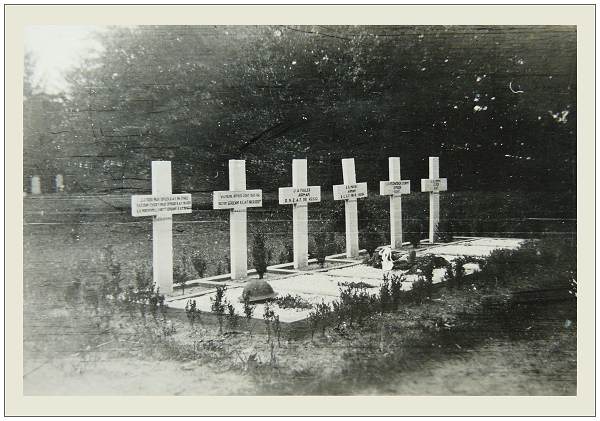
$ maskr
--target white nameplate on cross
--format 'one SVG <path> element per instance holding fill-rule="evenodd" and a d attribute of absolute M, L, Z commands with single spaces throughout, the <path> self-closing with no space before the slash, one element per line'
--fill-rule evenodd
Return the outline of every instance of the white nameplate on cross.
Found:
<path fill-rule="evenodd" d="M 161 213 L 179 214 L 192 213 L 192 199 L 191 194 L 174 194 L 172 195 L 159 196 L 149 195 L 137 195 L 131 197 L 132 216 L 136 217 L 143 216 L 155 216 Z"/>
<path fill-rule="evenodd" d="M 293 159 L 292 164 L 292 187 L 285 187 L 279 188 L 279 204 L 293 204 L 293 242 L 294 268 L 303 270 L 308 268 L 308 203 L 320 202 L 321 198 L 321 193 L 320 186 L 307 186 L 307 163 L 306 159 Z"/>
<path fill-rule="evenodd" d="M 367 197 L 367 183 L 356 183 L 356 179 L 354 158 L 342 159 L 343 179 L 344 185 L 333 185 L 334 200 L 345 200 L 345 217 L 346 239 L 346 256 L 349 258 L 355 258 L 359 256 L 358 219 L 357 199 Z"/>
<path fill-rule="evenodd" d="M 392 248 L 401 248 L 403 240 L 402 225 L 401 195 L 410 193 L 410 180 L 401 180 L 400 167 L 400 157 L 389 157 L 389 175 L 390 181 L 380 181 L 380 195 L 385 195 L 390 196 L 390 243 Z"/>
<path fill-rule="evenodd" d="M 254 190 L 238 191 L 217 191 L 213 192 L 213 209 L 234 209 L 243 210 L 249 207 L 262 207 L 262 191 L 258 189 Z"/>
<path fill-rule="evenodd" d="M 136 217 L 143 216 L 153 216 L 153 280 L 161 293 L 171 294 L 173 290 L 173 257 L 172 234 L 172 214 L 192 213 L 192 201 L 191 194 L 172 194 L 171 167 L 171 161 L 152 161 L 152 195 L 140 195 L 132 196 L 131 201 L 132 216 Z"/>
<path fill-rule="evenodd" d="M 213 192 L 213 209 L 230 209 L 230 247 L 231 279 L 233 280 L 246 278 L 247 274 L 247 207 L 258 207 L 262 206 L 262 190 L 246 190 L 246 173 L 244 160 L 229 160 L 229 191 L 217 191 Z"/>
<path fill-rule="evenodd" d="M 301 204 L 312 203 L 321 201 L 321 195 L 320 186 L 309 186 L 305 187 L 283 187 L 279 188 L 279 205 L 292 204 Z"/>
<path fill-rule="evenodd" d="M 367 197 L 367 183 L 361 183 L 347 184 L 341 185 L 334 185 L 333 190 L 334 200 L 342 200 L 355 199 Z"/>
<path fill-rule="evenodd" d="M 410 194 L 410 180 L 401 180 L 399 181 L 380 181 L 380 195 L 399 197 L 404 194 Z"/>
<path fill-rule="evenodd" d="M 447 179 L 445 178 L 439 179 L 439 157 L 429 157 L 429 179 L 421 179 L 421 188 L 422 192 L 429 192 L 430 202 L 429 234 L 429 241 L 433 244 L 437 239 L 437 230 L 440 218 L 440 213 L 439 192 L 447 190 Z"/>

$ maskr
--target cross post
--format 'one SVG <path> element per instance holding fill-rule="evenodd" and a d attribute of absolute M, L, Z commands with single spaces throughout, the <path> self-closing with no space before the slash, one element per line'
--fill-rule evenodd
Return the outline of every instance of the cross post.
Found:
<path fill-rule="evenodd" d="M 292 187 L 285 187 L 279 188 L 279 204 L 293 204 L 293 243 L 294 265 L 294 269 L 304 270 L 308 268 L 308 203 L 320 202 L 321 198 L 320 186 L 307 186 L 307 159 L 293 159 L 292 164 Z"/>
<path fill-rule="evenodd" d="M 254 190 L 246 190 L 246 173 L 244 160 L 229 160 L 229 191 L 217 191 L 213 192 L 213 209 L 230 209 L 230 249 L 231 279 L 236 280 L 245 278 L 248 272 L 247 255 L 247 207 L 262 207 L 262 190 L 258 189 Z"/>
<path fill-rule="evenodd" d="M 133 195 L 131 201 L 132 217 L 153 216 L 153 267 L 153 281 L 160 291 L 168 295 L 173 292 L 173 256 L 172 233 L 172 214 L 192 213 L 192 201 L 191 194 L 172 194 L 171 161 L 152 161 L 152 195 Z"/>
<path fill-rule="evenodd" d="M 343 179 L 344 184 L 340 185 L 333 185 L 334 200 L 345 200 L 345 217 L 346 239 L 346 257 L 351 258 L 355 258 L 359 256 L 358 220 L 357 199 L 367 197 L 367 183 L 356 183 L 356 179 L 354 158 L 342 159 Z"/>
<path fill-rule="evenodd" d="M 421 188 L 422 192 L 429 192 L 430 206 L 429 229 L 429 241 L 432 245 L 437 239 L 437 230 L 440 218 L 440 208 L 439 195 L 441 191 L 447 191 L 447 178 L 439 178 L 439 157 L 429 157 L 429 179 L 421 179 Z"/>
<path fill-rule="evenodd" d="M 410 193 L 410 180 L 401 180 L 400 161 L 400 157 L 389 157 L 389 181 L 380 181 L 380 195 L 385 195 L 390 196 L 390 244 L 393 249 L 397 249 L 402 247 L 403 240 L 402 221 L 401 195 Z"/>

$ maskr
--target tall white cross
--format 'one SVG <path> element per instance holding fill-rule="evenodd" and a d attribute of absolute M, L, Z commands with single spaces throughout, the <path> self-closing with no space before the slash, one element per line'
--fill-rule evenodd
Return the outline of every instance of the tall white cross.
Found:
<path fill-rule="evenodd" d="M 380 181 L 380 195 L 385 195 L 390 196 L 390 222 L 391 248 L 401 248 L 403 240 L 402 227 L 402 219 L 401 194 L 410 194 L 410 180 L 401 180 L 400 161 L 400 157 L 389 157 L 389 181 Z"/>
<path fill-rule="evenodd" d="M 358 220 L 357 199 L 367 197 L 367 183 L 356 183 L 356 179 L 354 158 L 342 159 L 343 179 L 344 184 L 340 185 L 334 185 L 333 190 L 334 200 L 345 200 L 345 206 L 346 247 L 346 256 L 349 258 L 354 258 L 359 256 Z"/>
<path fill-rule="evenodd" d="M 262 190 L 258 189 L 254 190 L 246 190 L 246 173 L 244 160 L 229 160 L 229 191 L 217 191 L 213 192 L 213 209 L 230 209 L 230 248 L 231 280 L 242 279 L 247 276 L 247 207 L 262 207 Z"/>
<path fill-rule="evenodd" d="M 173 289 L 173 257 L 172 234 L 172 214 L 192 213 L 192 201 L 191 194 L 172 194 L 171 161 L 152 161 L 152 195 L 134 195 L 131 199 L 132 217 L 153 216 L 153 281 L 162 293 L 171 294 Z"/>
<path fill-rule="evenodd" d="M 293 204 L 293 242 L 294 268 L 303 270 L 308 268 L 308 203 L 320 202 L 321 198 L 320 186 L 307 186 L 307 159 L 293 159 L 292 164 L 292 187 L 283 187 L 279 188 L 279 204 Z"/>
<path fill-rule="evenodd" d="M 437 238 L 437 228 L 439 223 L 440 215 L 439 192 L 447 190 L 447 178 L 439 178 L 439 157 L 429 157 L 429 179 L 421 179 L 421 188 L 422 192 L 429 192 L 430 202 L 429 234 L 429 241 L 433 244 Z"/>

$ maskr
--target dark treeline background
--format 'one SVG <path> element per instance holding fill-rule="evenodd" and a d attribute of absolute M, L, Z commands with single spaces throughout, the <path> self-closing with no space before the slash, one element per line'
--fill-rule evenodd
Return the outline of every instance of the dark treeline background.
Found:
<path fill-rule="evenodd" d="M 576 197 L 576 27 L 553 26 L 477 27 L 455 26 L 301 26 L 146 26 L 133 28 L 112 28 L 97 34 L 104 48 L 68 75 L 69 89 L 62 95 L 49 95 L 31 82 L 34 62 L 26 55 L 24 94 L 24 179 L 40 174 L 48 191 L 52 174 L 65 174 L 66 191 L 94 193 L 150 191 L 150 160 L 163 159 L 173 161 L 174 191 L 199 192 L 228 188 L 227 160 L 247 159 L 248 188 L 263 188 L 266 192 L 291 184 L 291 158 L 309 158 L 309 183 L 325 186 L 342 182 L 341 158 L 355 157 L 358 181 L 368 181 L 372 189 L 388 176 L 387 156 L 401 156 L 403 178 L 412 179 L 413 190 L 420 190 L 419 179 L 428 177 L 428 156 L 441 156 L 440 176 L 449 178 L 449 190 L 513 190 L 554 191 Z"/>

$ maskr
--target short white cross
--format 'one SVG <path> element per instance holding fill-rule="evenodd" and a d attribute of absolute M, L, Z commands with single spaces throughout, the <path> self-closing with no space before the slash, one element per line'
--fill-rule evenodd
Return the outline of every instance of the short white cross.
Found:
<path fill-rule="evenodd" d="M 213 209 L 230 209 L 230 228 L 231 280 L 242 279 L 247 276 L 247 207 L 262 207 L 262 190 L 258 189 L 252 190 L 246 190 L 246 173 L 244 160 L 229 160 L 229 191 L 217 191 L 213 192 Z"/>
<path fill-rule="evenodd" d="M 153 281 L 162 293 L 171 294 L 173 290 L 173 257 L 172 234 L 172 214 L 192 213 L 192 201 L 191 194 L 172 194 L 171 161 L 152 161 L 152 195 L 135 195 L 131 197 L 131 204 L 132 216 L 136 217 L 147 216 L 153 216 Z"/>
<path fill-rule="evenodd" d="M 349 258 L 359 257 L 358 220 L 357 199 L 367 197 L 367 183 L 356 183 L 356 179 L 354 158 L 342 159 L 343 179 L 344 184 L 340 185 L 334 185 L 333 190 L 334 200 L 345 200 L 345 206 L 346 247 L 346 256 Z"/>
<path fill-rule="evenodd" d="M 293 240 L 294 268 L 303 270 L 308 268 L 308 203 L 320 202 L 321 198 L 320 186 L 307 186 L 307 163 L 306 159 L 293 159 L 292 164 L 292 187 L 283 187 L 279 188 L 279 204 L 293 204 Z"/>
<path fill-rule="evenodd" d="M 422 192 L 429 192 L 430 204 L 429 233 L 429 241 L 433 244 L 437 239 L 437 229 L 440 217 L 440 213 L 439 192 L 447 190 L 447 178 L 439 178 L 439 157 L 429 157 L 429 179 L 421 179 L 421 188 Z"/>
<path fill-rule="evenodd" d="M 380 195 L 385 195 L 390 196 L 390 224 L 391 248 L 401 248 L 403 240 L 402 227 L 402 219 L 401 194 L 410 194 L 410 180 L 401 180 L 400 165 L 400 157 L 389 157 L 389 181 L 380 181 Z"/>

